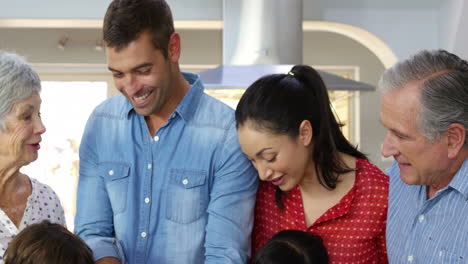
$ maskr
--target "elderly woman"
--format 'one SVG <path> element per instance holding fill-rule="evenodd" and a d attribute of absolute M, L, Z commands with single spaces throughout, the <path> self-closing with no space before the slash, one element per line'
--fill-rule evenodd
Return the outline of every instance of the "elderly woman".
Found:
<path fill-rule="evenodd" d="M 2 256 L 12 238 L 28 225 L 45 220 L 65 225 L 64 214 L 58 197 L 51 188 L 20 172 L 21 168 L 37 159 L 41 141 L 41 135 L 46 131 L 41 119 L 40 112 L 41 100 L 40 96 L 41 84 L 38 76 L 26 62 L 23 58 L 15 54 L 0 51 L 0 224 L 0 255 Z M 0 257 L 0 264 L 4 260 Z"/>

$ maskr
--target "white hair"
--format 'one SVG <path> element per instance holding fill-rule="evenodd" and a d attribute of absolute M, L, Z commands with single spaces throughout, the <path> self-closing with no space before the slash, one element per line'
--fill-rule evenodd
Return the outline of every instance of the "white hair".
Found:
<path fill-rule="evenodd" d="M 0 130 L 5 131 L 6 129 L 4 119 L 16 103 L 31 96 L 35 93 L 39 93 L 41 90 L 41 83 L 38 75 L 31 67 L 22 56 L 10 52 L 0 51 Z"/>
<path fill-rule="evenodd" d="M 468 128 L 468 63 L 457 56 L 444 50 L 437 50 L 431 51 L 423 50 L 408 59 L 398 63 L 385 71 L 379 83 L 379 87 L 383 93 L 400 89 L 406 84 L 410 82 L 421 82 L 420 108 L 416 120 L 416 126 L 419 132 L 432 142 L 438 140 L 443 132 L 447 130 L 451 124 L 456 123 L 462 124 L 466 131 Z M 467 138 L 465 138 L 465 147 L 468 143 Z"/>

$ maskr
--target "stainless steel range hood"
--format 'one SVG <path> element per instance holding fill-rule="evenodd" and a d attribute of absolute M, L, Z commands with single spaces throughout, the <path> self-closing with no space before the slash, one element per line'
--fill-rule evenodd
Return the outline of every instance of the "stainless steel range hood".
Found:
<path fill-rule="evenodd" d="M 223 13 L 224 24 L 223 35 L 223 66 L 201 72 L 200 76 L 207 89 L 216 89 L 245 88 L 264 75 L 276 73 L 287 73 L 293 65 L 302 63 L 302 45 L 303 39 L 302 22 L 303 5 L 302 0 L 224 0 Z M 319 71 L 325 83 L 330 90 L 374 90 L 373 86 L 321 71 Z"/>
<path fill-rule="evenodd" d="M 238 89 L 241 87 L 246 88 L 256 80 L 264 75 L 280 73 L 287 73 L 291 69 L 293 65 L 280 65 L 276 64 L 274 65 L 225 65 L 199 73 L 202 80 L 207 89 Z M 367 91 L 375 90 L 375 88 L 368 84 L 351 80 L 332 74 L 318 70 L 328 89 L 331 90 Z"/>

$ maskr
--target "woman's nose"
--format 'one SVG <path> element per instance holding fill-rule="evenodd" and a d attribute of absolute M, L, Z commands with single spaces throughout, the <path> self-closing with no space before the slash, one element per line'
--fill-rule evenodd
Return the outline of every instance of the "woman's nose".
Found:
<path fill-rule="evenodd" d="M 45 126 L 40 118 L 39 118 L 36 123 L 35 126 L 35 133 L 37 134 L 41 134 L 45 133 L 46 129 Z"/>
<path fill-rule="evenodd" d="M 259 170 L 259 174 L 260 180 L 264 181 L 268 181 L 272 176 L 273 175 L 273 171 L 272 169 L 265 166 L 260 166 Z"/>

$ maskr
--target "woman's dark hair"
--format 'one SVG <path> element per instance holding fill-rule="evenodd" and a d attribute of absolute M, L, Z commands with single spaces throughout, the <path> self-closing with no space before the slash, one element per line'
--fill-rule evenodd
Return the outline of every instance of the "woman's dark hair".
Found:
<path fill-rule="evenodd" d="M 93 254 L 90 248 L 77 236 L 73 234 L 64 227 L 58 224 L 51 223 L 46 220 L 42 222 L 30 225 L 24 229 L 12 240 L 4 254 L 4 264 L 90 264 L 94 264 Z"/>
<path fill-rule="evenodd" d="M 283 230 L 274 235 L 260 251 L 258 251 L 253 260 L 253 264 L 325 264 L 329 263 L 329 260 L 327 251 L 320 236 L 318 235 L 297 230 Z"/>
<path fill-rule="evenodd" d="M 274 134 L 280 135 L 285 134 L 294 139 L 299 135 L 300 124 L 305 120 L 310 121 L 313 131 L 313 139 L 314 145 L 312 157 L 315 164 L 316 174 L 321 185 L 329 189 L 335 189 L 340 174 L 352 171 L 339 157 L 340 152 L 359 158 L 366 159 L 366 156 L 349 143 L 340 130 L 341 125 L 334 116 L 326 87 L 318 72 L 308 65 L 295 65 L 288 74 L 275 74 L 265 76 L 256 81 L 248 88 L 239 101 L 235 114 L 237 129 L 248 121 L 252 122 L 256 128 L 266 130 Z M 276 196 L 276 201 L 279 207 L 282 208 L 281 197 L 282 191 L 277 187 Z"/>
<path fill-rule="evenodd" d="M 137 39 L 143 31 L 148 31 L 151 35 L 153 44 L 155 49 L 160 49 L 165 57 L 168 58 L 168 45 L 171 34 L 174 33 L 174 26 L 172 14 L 169 5 L 163 0 L 113 0 L 108 8 L 104 18 L 103 31 L 103 38 L 107 47 L 114 47 L 118 50 L 125 48 L 131 42 Z"/>

